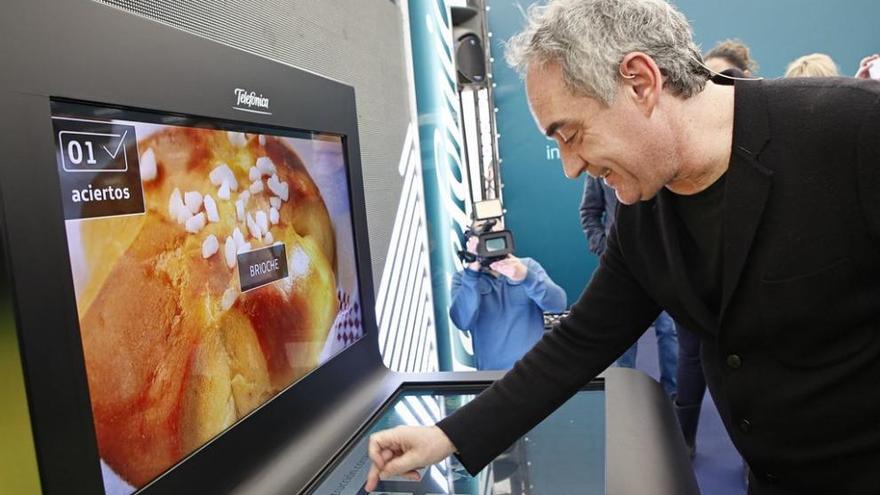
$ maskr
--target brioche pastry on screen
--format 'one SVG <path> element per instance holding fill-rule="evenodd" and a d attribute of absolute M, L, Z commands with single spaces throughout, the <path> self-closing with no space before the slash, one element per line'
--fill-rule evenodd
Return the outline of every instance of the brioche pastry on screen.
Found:
<path fill-rule="evenodd" d="M 101 458 L 120 476 L 136 487 L 142 486 L 314 368 L 338 310 L 335 269 L 335 236 L 325 203 L 297 153 L 276 137 L 216 130 L 174 127 L 165 128 L 138 143 L 147 214 L 81 221 L 80 240 L 88 274 L 78 291 L 77 301 L 93 412 Z M 285 245 L 289 277 L 249 291 L 241 293 L 236 254 L 281 242 Z"/>

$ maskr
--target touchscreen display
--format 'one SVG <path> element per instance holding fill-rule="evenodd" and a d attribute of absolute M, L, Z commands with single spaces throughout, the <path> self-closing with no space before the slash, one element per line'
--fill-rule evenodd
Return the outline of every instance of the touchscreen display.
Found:
<path fill-rule="evenodd" d="M 376 491 L 369 492 L 363 487 L 371 464 L 368 455 L 369 434 L 400 425 L 432 425 L 473 400 L 477 391 L 416 389 L 402 392 L 378 419 L 355 441 L 353 445 L 323 477 L 309 495 L 531 495 L 566 494 L 603 495 L 605 491 L 605 390 L 584 390 L 579 392 L 536 427 L 518 440 L 475 477 L 470 476 L 460 462 L 453 456 L 440 463 L 419 470 L 420 480 L 410 480 L 400 477 L 380 481 Z"/>
<path fill-rule="evenodd" d="M 54 101 L 52 107 L 57 163 L 82 344 L 106 492 L 131 493 L 141 487 L 363 336 L 345 150 L 342 136 L 313 132 L 291 131 Z"/>

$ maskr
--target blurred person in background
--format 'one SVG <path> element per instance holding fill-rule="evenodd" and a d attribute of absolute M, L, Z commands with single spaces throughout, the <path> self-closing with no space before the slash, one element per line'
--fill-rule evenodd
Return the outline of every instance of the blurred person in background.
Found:
<path fill-rule="evenodd" d="M 729 70 L 734 68 L 741 72 L 741 76 L 737 74 L 727 74 L 736 77 L 752 77 L 758 71 L 758 64 L 751 56 L 749 47 L 739 40 L 732 39 L 728 39 L 720 42 L 708 52 L 704 56 L 704 62 L 708 68 L 717 74 L 721 74 Z"/>
<path fill-rule="evenodd" d="M 840 75 L 837 65 L 830 56 L 822 53 L 814 53 L 800 57 L 792 62 L 788 65 L 784 76 L 785 78 L 808 77 L 836 77 Z"/>
<path fill-rule="evenodd" d="M 864 58 L 860 61 L 859 68 L 854 77 L 864 79 L 871 79 L 880 80 L 880 54 L 874 54 Z"/>
<path fill-rule="evenodd" d="M 540 340 L 544 332 L 543 312 L 562 312 L 566 306 L 566 295 L 563 289 L 552 281 L 540 264 L 531 258 L 518 258 L 510 254 L 507 258 L 497 261 L 485 268 L 476 260 L 452 276 L 450 318 L 460 330 L 469 332 L 472 337 L 476 369 L 481 370 L 507 370 Z M 478 237 L 472 234 L 467 241 L 467 250 L 476 256 Z"/>

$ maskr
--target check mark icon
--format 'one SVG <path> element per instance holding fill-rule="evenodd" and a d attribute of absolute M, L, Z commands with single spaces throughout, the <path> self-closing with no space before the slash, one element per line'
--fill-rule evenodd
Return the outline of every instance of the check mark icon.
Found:
<path fill-rule="evenodd" d="M 124 143 L 124 140 L 127 134 L 127 130 L 125 130 L 115 151 L 114 152 L 110 152 L 110 151 L 106 146 L 102 146 L 103 149 L 110 155 L 112 159 L 116 159 L 117 156 Z"/>

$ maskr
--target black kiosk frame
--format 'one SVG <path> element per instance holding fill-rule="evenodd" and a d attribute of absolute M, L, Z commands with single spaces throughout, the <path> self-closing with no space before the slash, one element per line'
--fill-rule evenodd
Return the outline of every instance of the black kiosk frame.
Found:
<path fill-rule="evenodd" d="M 0 144 L 5 154 L 0 169 L 0 212 L 13 287 L 15 312 L 42 488 L 47 493 L 103 493 L 103 485 L 74 294 L 56 162 L 51 109 L 52 101 L 67 101 L 273 129 L 300 129 L 342 135 L 347 162 L 362 308 L 374 308 L 354 90 L 350 86 L 265 59 L 90 0 L 11 0 L 0 20 L 0 91 L 5 117 L 0 120 Z M 403 375 L 388 371 L 381 361 L 374 313 L 363 310 L 364 337 L 182 461 L 143 489 L 140 493 L 297 493 L 307 490 L 399 390 L 413 386 L 489 384 L 498 373 Z M 621 412 L 608 416 L 607 493 L 693 494 L 697 489 L 674 419 L 660 388 L 635 372 L 619 371 L 606 374 L 607 407 Z M 254 90 L 270 99 L 270 106 L 255 113 L 236 106 L 236 89 Z M 645 422 L 644 410 L 661 411 Z M 631 465 L 642 471 L 642 476 L 632 476 Z"/>

